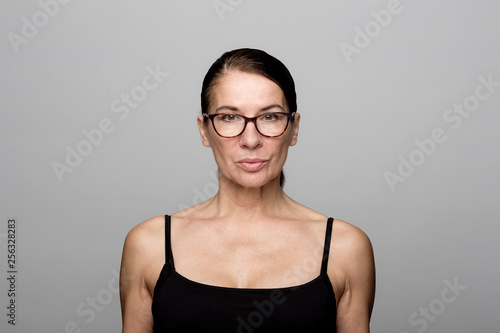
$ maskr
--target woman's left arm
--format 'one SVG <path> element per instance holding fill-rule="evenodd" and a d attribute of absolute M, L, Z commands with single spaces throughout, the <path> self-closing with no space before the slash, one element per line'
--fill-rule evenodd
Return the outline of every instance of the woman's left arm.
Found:
<path fill-rule="evenodd" d="M 359 229 L 349 224 L 344 230 L 340 248 L 334 253 L 341 256 L 342 269 L 345 281 L 344 290 L 338 302 L 337 317 L 337 333 L 366 333 L 370 332 L 370 321 L 375 295 L 375 268 L 373 251 L 371 243 L 367 235 Z"/>

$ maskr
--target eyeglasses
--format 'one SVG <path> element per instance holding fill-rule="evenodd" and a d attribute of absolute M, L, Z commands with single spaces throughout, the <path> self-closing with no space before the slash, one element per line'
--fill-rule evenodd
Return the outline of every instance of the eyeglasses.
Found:
<path fill-rule="evenodd" d="M 245 129 L 248 122 L 252 121 L 260 134 L 266 137 L 279 137 L 286 131 L 290 118 L 294 120 L 295 113 L 275 112 L 262 114 L 256 117 L 246 117 L 242 115 L 230 113 L 223 113 L 211 114 L 211 115 L 204 113 L 203 118 L 212 120 L 213 127 L 218 135 L 225 138 L 231 138 L 241 135 Z"/>

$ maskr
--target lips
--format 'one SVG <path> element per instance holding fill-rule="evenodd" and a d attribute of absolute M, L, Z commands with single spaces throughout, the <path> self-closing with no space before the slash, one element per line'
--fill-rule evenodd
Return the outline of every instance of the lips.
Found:
<path fill-rule="evenodd" d="M 245 170 L 248 171 L 257 171 L 261 169 L 267 162 L 267 160 L 260 159 L 254 158 L 248 158 L 240 160 L 236 163 Z"/>

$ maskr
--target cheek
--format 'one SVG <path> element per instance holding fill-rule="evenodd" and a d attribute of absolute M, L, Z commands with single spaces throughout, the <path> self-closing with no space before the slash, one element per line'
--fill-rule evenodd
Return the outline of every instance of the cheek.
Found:
<path fill-rule="evenodd" d="M 281 147 L 280 159 L 283 160 L 283 164 L 285 160 L 286 160 L 288 152 L 288 147 L 287 145 L 283 145 L 282 149 Z"/>
<path fill-rule="evenodd" d="M 218 135 L 214 130 L 212 126 L 210 126 L 206 128 L 206 136 L 211 148 L 215 151 L 219 151 L 219 150 L 223 149 L 224 144 L 225 143 L 220 140 L 221 139 Z"/>
<path fill-rule="evenodd" d="M 224 164 L 225 160 L 230 158 L 234 149 L 231 142 L 224 142 L 220 140 L 218 138 L 211 137 L 210 142 L 213 153 L 216 160 L 217 164 Z"/>
<path fill-rule="evenodd" d="M 284 164 L 285 164 L 288 154 L 292 138 L 292 133 L 288 132 L 286 134 L 285 132 L 286 137 L 282 138 L 285 140 L 282 140 L 277 148 L 279 150 L 278 157 L 279 161 Z"/>
<path fill-rule="evenodd" d="M 294 134 L 290 131 L 289 133 L 288 131 L 283 135 L 283 139 L 280 144 L 280 150 L 282 154 L 286 156 L 288 152 L 288 150 L 291 144 L 292 140 L 292 134 Z"/>
<path fill-rule="evenodd" d="M 275 148 L 276 153 L 276 157 L 279 162 L 284 163 L 286 160 L 288 152 L 288 140 L 287 140 L 280 142 Z"/>

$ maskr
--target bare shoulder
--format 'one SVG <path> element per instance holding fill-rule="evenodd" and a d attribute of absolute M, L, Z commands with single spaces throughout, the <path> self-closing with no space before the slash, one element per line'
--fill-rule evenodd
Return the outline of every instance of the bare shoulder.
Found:
<path fill-rule="evenodd" d="M 121 282 L 124 292 L 131 283 L 145 284 L 151 295 L 157 278 L 165 260 L 164 241 L 164 216 L 157 216 L 140 223 L 130 230 L 125 239 L 123 250 L 121 266 Z"/>
<path fill-rule="evenodd" d="M 159 240 L 163 240 L 164 222 L 164 216 L 157 216 L 140 223 L 130 230 L 125 239 L 125 244 L 134 247 L 147 248 L 155 241 Z"/>
<path fill-rule="evenodd" d="M 342 220 L 335 219 L 332 228 L 332 245 L 342 248 L 343 252 L 346 251 L 350 254 L 355 255 L 364 254 L 368 254 L 365 252 L 372 252 L 372 247 L 371 242 L 368 236 L 361 229 L 354 225 Z"/>
<path fill-rule="evenodd" d="M 319 212 L 296 201 L 289 197 L 287 197 L 290 203 L 288 210 L 289 216 L 293 216 L 293 219 L 297 219 L 303 221 L 314 222 L 312 223 L 318 225 L 323 225 L 329 217 Z"/>
<path fill-rule="evenodd" d="M 163 253 L 164 231 L 164 216 L 157 216 L 140 223 L 130 230 L 125 239 L 124 248 L 124 259 L 129 258 L 138 264 L 142 263 L 141 266 L 145 266 L 158 259 L 157 256 L 162 255 Z M 137 258 L 139 260 L 133 260 Z"/>
<path fill-rule="evenodd" d="M 353 322 L 356 317 L 360 325 L 366 326 L 370 318 L 375 296 L 375 265 L 372 245 L 368 236 L 359 228 L 349 223 L 342 220 L 335 220 L 333 226 L 328 269 L 328 273 L 332 281 L 338 301 L 338 319 L 339 327 L 352 328 L 349 323 Z"/>
<path fill-rule="evenodd" d="M 368 236 L 361 229 L 354 225 L 342 220 L 335 219 L 332 228 L 332 239 L 329 252 L 333 255 L 329 258 L 333 261 L 332 267 L 340 269 L 345 277 L 352 279 L 354 277 L 360 275 L 373 275 L 374 267 L 374 258 L 372 245 Z"/>
<path fill-rule="evenodd" d="M 122 311 L 123 328 L 123 332 L 152 332 L 153 320 L 151 312 L 152 299 L 154 283 L 161 269 L 161 265 L 164 257 L 163 251 L 164 219 L 161 215 L 140 223 L 130 230 L 125 239 L 123 250 L 120 273 L 120 299 Z"/>

